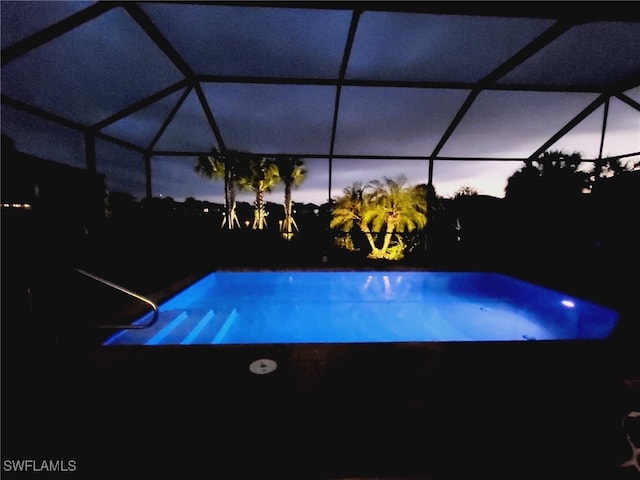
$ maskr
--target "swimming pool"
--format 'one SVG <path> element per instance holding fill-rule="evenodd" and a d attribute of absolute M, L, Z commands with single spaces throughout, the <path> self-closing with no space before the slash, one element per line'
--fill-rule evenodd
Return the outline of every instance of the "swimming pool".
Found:
<path fill-rule="evenodd" d="M 562 474 L 571 479 L 577 469 L 591 472 L 608 469 L 611 444 L 609 405 L 618 401 L 611 382 L 620 345 L 620 324 L 627 322 L 615 310 L 503 274 L 475 272 L 408 271 L 270 271 L 266 270 L 214 271 L 159 304 L 159 320 L 148 328 L 115 331 L 97 344 L 83 345 L 64 351 L 59 364 L 43 363 L 56 372 L 77 372 L 72 381 L 62 382 L 65 391 L 77 384 L 70 405 L 90 404 L 108 417 L 95 426 L 96 432 L 132 426 L 121 443 L 105 445 L 114 459 L 126 451 L 148 471 L 150 456 L 211 463 L 212 458 L 232 464 L 239 478 L 263 477 L 265 471 L 281 478 L 297 478 L 300 472 L 289 461 L 294 457 L 315 468 L 318 478 L 386 477 L 391 474 L 467 478 L 481 473 L 496 478 L 511 478 L 523 468 L 541 478 Z M 149 323 L 149 315 L 134 320 L 137 324 Z"/>
<path fill-rule="evenodd" d="M 599 340 L 609 338 L 619 319 L 619 313 L 607 307 L 499 273 L 479 272 L 390 271 L 217 271 L 207 275 L 160 305 L 158 321 L 150 328 L 118 331 L 104 341 L 102 345 L 211 345 L 357 343 L 447 342 L 482 342 L 556 340 Z M 133 322 L 139 324 L 148 322 L 145 315 Z"/>

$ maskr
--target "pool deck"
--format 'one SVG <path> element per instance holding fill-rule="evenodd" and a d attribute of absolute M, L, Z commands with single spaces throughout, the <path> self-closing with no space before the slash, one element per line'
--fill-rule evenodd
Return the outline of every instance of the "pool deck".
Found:
<path fill-rule="evenodd" d="M 310 479 L 405 478 L 431 480 L 482 478 L 553 479 L 584 478 L 608 480 L 631 478 L 632 469 L 618 467 L 631 452 L 621 425 L 622 415 L 638 409 L 640 394 L 639 372 L 619 367 L 629 353 L 607 342 L 500 342 L 496 343 L 316 345 L 277 345 L 158 347 L 110 347 L 88 350 L 48 350 L 15 352 L 11 362 L 22 362 L 20 371 L 3 372 L 3 458 L 74 459 L 78 466 L 72 478 L 109 478 L 174 474 L 182 478 L 263 478 Z M 248 365 L 260 358 L 274 359 L 279 368 L 262 376 L 251 372 Z"/>
<path fill-rule="evenodd" d="M 90 479 L 132 477 L 255 479 L 337 480 L 374 479 L 436 480 L 505 479 L 566 480 L 570 479 L 623 480 L 640 477 L 635 466 L 620 467 L 631 458 L 632 445 L 640 445 L 640 416 L 629 417 L 626 431 L 621 420 L 640 411 L 640 363 L 637 357 L 640 322 L 633 295 L 623 295 L 629 302 L 626 327 L 605 341 L 437 343 L 97 347 L 89 345 L 33 344 L 29 332 L 12 331 L 5 322 L 2 333 L 2 459 L 75 460 L 76 471 L 59 473 L 60 478 Z M 274 359 L 278 368 L 270 374 L 255 375 L 248 366 L 258 359 Z M 168 297 L 195 279 L 184 279 L 153 295 L 156 302 Z M 31 478 L 24 472 L 3 472 L 3 478 Z"/>

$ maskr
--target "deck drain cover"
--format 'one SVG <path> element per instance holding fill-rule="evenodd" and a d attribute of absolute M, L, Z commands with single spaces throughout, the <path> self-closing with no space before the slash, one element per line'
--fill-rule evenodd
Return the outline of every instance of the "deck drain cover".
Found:
<path fill-rule="evenodd" d="M 274 360 L 268 359 L 259 359 L 252 362 L 249 367 L 250 371 L 255 374 L 262 375 L 270 373 L 276 370 L 278 364 Z"/>

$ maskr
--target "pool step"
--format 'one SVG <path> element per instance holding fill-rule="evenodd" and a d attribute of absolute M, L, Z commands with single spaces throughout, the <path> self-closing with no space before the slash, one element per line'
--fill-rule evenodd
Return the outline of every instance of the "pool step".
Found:
<path fill-rule="evenodd" d="M 136 330 L 122 330 L 115 333 L 105 341 L 103 345 L 181 345 L 222 343 L 225 336 L 237 317 L 237 312 L 235 308 L 231 311 L 220 312 L 197 310 L 190 311 L 182 310 L 161 310 L 157 322 L 149 328 Z"/>

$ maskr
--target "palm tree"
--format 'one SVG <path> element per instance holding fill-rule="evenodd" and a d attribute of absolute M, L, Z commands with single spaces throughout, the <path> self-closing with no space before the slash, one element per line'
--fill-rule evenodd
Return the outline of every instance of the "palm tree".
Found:
<path fill-rule="evenodd" d="M 640 166 L 640 163 L 624 163 L 622 159 L 618 158 L 611 158 L 609 159 L 601 159 L 595 162 L 590 172 L 589 181 L 589 188 L 591 189 L 604 179 L 617 176 L 631 171 Z"/>
<path fill-rule="evenodd" d="M 292 206 L 292 189 L 296 188 L 304 182 L 307 172 L 302 159 L 295 157 L 276 157 L 276 162 L 281 180 L 284 184 L 285 189 L 284 194 L 284 205 L 285 217 L 281 227 L 282 236 L 287 240 L 293 238 L 293 227 L 298 231 L 298 227 L 293 217 Z"/>
<path fill-rule="evenodd" d="M 510 231 L 519 247 L 527 256 L 522 258 L 534 260 L 545 258 L 549 261 L 555 261 L 556 256 L 573 249 L 582 230 L 586 228 L 585 215 L 584 191 L 589 187 L 589 178 L 591 174 L 580 168 L 582 160 L 579 153 L 567 154 L 557 150 L 545 152 L 537 158 L 528 159 L 523 167 L 517 171 L 508 179 L 505 194 Z"/>
<path fill-rule="evenodd" d="M 560 151 L 547 151 L 536 159 L 528 159 L 523 167 L 517 171 L 509 178 L 505 191 L 505 198 L 530 202 L 535 199 L 552 203 L 556 203 L 564 199 L 573 198 L 580 195 L 584 188 L 588 187 L 588 173 L 579 170 L 582 160 L 579 153 L 567 154 Z"/>
<path fill-rule="evenodd" d="M 345 188 L 343 196 L 337 199 L 332 211 L 331 228 L 340 228 L 344 232 L 349 232 L 357 225 L 364 234 L 372 250 L 367 257 L 372 258 L 401 259 L 405 245 L 401 234 L 425 227 L 427 222 L 427 202 L 424 190 L 421 186 L 406 187 L 406 178 L 401 176 L 396 180 L 385 178 L 385 182 L 373 181 L 363 187 L 361 183 L 356 182 L 351 187 Z M 376 246 L 377 234 L 384 232 L 384 239 L 382 247 Z M 392 248 L 391 243 L 394 234 L 398 244 Z M 371 189 L 370 193 L 365 191 Z"/>
<path fill-rule="evenodd" d="M 251 228 L 262 230 L 267 227 L 266 220 L 266 212 L 264 202 L 264 195 L 272 190 L 274 186 L 280 182 L 280 178 L 278 167 L 273 158 L 246 155 L 243 159 L 239 166 L 239 171 L 236 179 L 238 187 L 242 190 L 249 190 L 255 192 L 256 198 L 254 204 L 254 220 Z"/>
<path fill-rule="evenodd" d="M 584 171 L 579 170 L 582 161 L 580 153 L 566 154 L 560 151 L 555 150 L 548 152 L 544 152 L 537 160 L 540 170 L 540 177 L 543 182 L 543 186 L 548 196 L 560 199 L 574 198 L 581 195 L 584 189 L 588 186 L 588 179 L 589 175 Z"/>
<path fill-rule="evenodd" d="M 195 167 L 195 171 L 204 178 L 213 179 L 223 179 L 225 183 L 225 215 L 223 219 L 221 227 L 227 226 L 228 229 L 233 229 L 235 224 L 240 229 L 240 224 L 236 212 L 236 194 L 235 190 L 237 163 L 236 152 L 227 152 L 226 155 L 214 149 L 211 155 L 202 155 L 198 157 Z"/>
<path fill-rule="evenodd" d="M 384 238 L 382 247 L 368 255 L 373 258 L 401 259 L 404 248 L 402 233 L 424 228 L 427 222 L 427 204 L 425 195 L 421 188 L 406 186 L 407 178 L 401 175 L 395 180 L 385 177 L 384 182 L 375 180 L 369 183 L 373 190 L 368 196 L 363 219 L 367 224 L 371 223 L 373 231 L 384 231 Z M 399 246 L 394 252 L 390 250 L 391 238 L 395 234 Z"/>
<path fill-rule="evenodd" d="M 363 232 L 368 242 L 372 252 L 377 252 L 377 248 L 375 244 L 375 238 L 369 229 L 368 225 L 363 216 L 365 209 L 366 200 L 365 199 L 364 188 L 360 182 L 354 182 L 352 185 L 343 189 L 343 195 L 335 200 L 331 215 L 330 228 L 338 228 L 342 231 L 349 234 L 356 226 Z"/>

